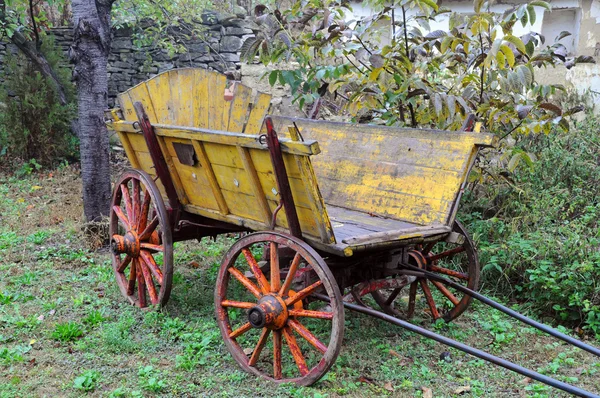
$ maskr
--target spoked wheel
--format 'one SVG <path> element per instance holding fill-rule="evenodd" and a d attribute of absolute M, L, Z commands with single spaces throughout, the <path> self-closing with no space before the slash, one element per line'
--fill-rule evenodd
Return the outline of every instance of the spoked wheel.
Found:
<path fill-rule="evenodd" d="M 467 309 L 471 301 L 472 297 L 448 287 L 442 283 L 424 278 L 419 278 L 405 288 L 379 290 L 372 293 L 374 299 L 384 312 L 398 317 L 407 319 L 412 318 L 419 305 L 420 299 L 424 299 L 426 311 L 430 313 L 434 320 L 441 318 L 448 322 L 454 320 Z M 462 242 L 454 244 L 442 241 L 430 243 L 418 246 L 409 251 L 409 264 L 450 279 L 472 290 L 477 290 L 479 281 L 479 265 L 477 253 L 473 243 L 463 226 L 456 220 L 453 227 L 453 232 L 457 233 Z M 440 294 L 432 294 L 436 289 Z"/>
<path fill-rule="evenodd" d="M 243 369 L 266 379 L 280 383 L 292 382 L 302 385 L 311 385 L 322 377 L 332 366 L 340 351 L 343 336 L 344 314 L 339 288 L 323 259 L 307 244 L 290 236 L 274 232 L 262 232 L 248 235 L 237 241 L 225 255 L 218 274 L 215 295 L 216 317 L 224 340 L 229 351 Z M 294 256 L 289 262 L 279 258 L 280 249 L 292 250 Z M 328 295 L 330 304 L 310 299 L 314 293 Z M 269 245 L 269 250 L 263 250 L 265 244 Z M 268 259 L 259 258 L 264 253 Z"/>
<path fill-rule="evenodd" d="M 172 283 L 173 247 L 171 230 L 166 209 L 160 192 L 150 176 L 143 171 L 131 170 L 122 174 L 115 186 L 111 205 L 110 224 L 111 247 L 113 268 L 117 282 L 123 295 L 133 304 L 142 308 L 152 305 L 165 305 L 169 298 Z"/>

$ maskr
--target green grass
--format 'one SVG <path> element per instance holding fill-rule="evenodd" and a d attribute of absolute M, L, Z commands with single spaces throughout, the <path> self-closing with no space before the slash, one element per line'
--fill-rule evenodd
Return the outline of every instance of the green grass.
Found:
<path fill-rule="evenodd" d="M 79 231 L 80 203 L 79 180 L 73 177 L 73 170 L 65 169 L 51 180 L 34 174 L 21 181 L 0 176 L 0 212 L 3 216 L 0 234 L 0 397 L 62 396 L 67 397 L 96 396 L 106 397 L 195 396 L 251 397 L 262 396 L 297 397 L 378 396 L 418 397 L 431 388 L 434 397 L 454 397 L 461 388 L 470 388 L 463 396 L 478 397 L 558 397 L 566 395 L 538 383 L 529 382 L 523 377 L 369 317 L 346 312 L 345 335 L 341 354 L 329 373 L 314 386 L 275 385 L 241 371 L 226 349 L 214 318 L 213 289 L 220 259 L 236 237 L 178 243 L 175 252 L 175 276 L 171 300 L 162 312 L 140 310 L 129 305 L 121 295 L 113 278 L 108 252 L 89 250 Z M 556 378 L 599 392 L 600 361 L 534 331 L 481 305 L 475 305 L 451 325 L 425 323 L 429 329 L 507 358 Z M 21 217 L 30 205 L 35 206 L 26 218 Z M 200 264 L 199 268 L 187 266 L 192 260 Z M 46 204 L 51 196 L 58 207 Z M 31 186 L 43 187 L 32 192 Z M 52 219 L 60 214 L 61 221 Z"/>

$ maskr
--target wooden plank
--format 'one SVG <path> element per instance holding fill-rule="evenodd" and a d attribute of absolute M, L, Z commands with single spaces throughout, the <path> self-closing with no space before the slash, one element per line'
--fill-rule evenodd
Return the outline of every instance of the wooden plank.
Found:
<path fill-rule="evenodd" d="M 155 77 L 147 81 L 148 94 L 153 106 L 156 118 L 156 122 L 152 121 L 153 124 L 157 123 L 170 124 L 177 124 L 179 100 L 177 85 L 177 70 L 170 70 Z"/>
<path fill-rule="evenodd" d="M 223 130 L 222 119 L 222 115 L 224 107 L 224 99 L 223 97 L 227 80 L 225 76 L 215 72 L 208 72 L 208 127 L 213 130 Z"/>
<path fill-rule="evenodd" d="M 271 209 L 270 209 L 255 167 L 254 166 L 253 162 L 248 149 L 238 146 L 237 149 L 241 160 L 244 165 L 244 169 L 250 181 L 250 184 L 258 205 L 262 213 L 263 220 L 267 225 L 271 223 L 272 215 Z"/>
<path fill-rule="evenodd" d="M 229 214 L 229 209 L 227 203 L 219 186 L 210 162 L 209 161 L 204 146 L 202 142 L 196 140 L 192 140 L 192 145 L 193 145 L 199 160 L 205 172 L 214 196 L 214 197 L 218 204 L 221 213 L 225 214 Z"/>
<path fill-rule="evenodd" d="M 221 95 L 223 98 L 222 106 L 223 106 L 222 110 L 221 119 L 221 127 L 218 129 L 225 131 L 229 131 L 228 129 L 229 121 L 231 113 L 233 106 L 233 98 L 231 99 L 225 98 L 225 91 Z M 226 79 L 225 90 L 229 89 L 230 91 L 235 92 L 236 86 L 235 82 L 227 80 Z"/>
<path fill-rule="evenodd" d="M 176 120 L 175 124 L 183 126 L 196 126 L 194 123 L 194 98 L 195 86 L 194 88 L 195 80 L 195 69 L 191 68 L 183 68 L 175 70 L 177 72 L 175 85 L 171 88 L 172 92 L 172 95 L 176 93 L 178 98 L 177 107 Z"/>
<path fill-rule="evenodd" d="M 185 192 L 190 204 L 201 207 L 213 210 L 220 211 L 218 204 L 213 195 L 206 193 L 212 191 L 204 170 L 198 163 L 196 166 L 189 166 L 179 163 L 176 157 L 173 158 L 175 166 L 182 180 Z"/>
<path fill-rule="evenodd" d="M 149 91 L 146 83 L 144 82 L 127 91 L 129 97 L 132 104 L 134 104 L 137 102 L 141 102 L 143 107 L 146 112 L 151 123 L 154 124 L 158 122 L 157 118 L 152 101 L 150 97 Z M 137 122 L 137 117 L 134 110 L 134 117 Z M 136 131 L 134 128 L 132 131 Z"/>
<path fill-rule="evenodd" d="M 193 101 L 193 126 L 201 128 L 209 128 L 208 119 L 209 112 L 208 109 L 208 71 L 204 69 L 195 69 L 194 72 Z"/>
<path fill-rule="evenodd" d="M 259 92 L 256 97 L 245 128 L 243 133 L 258 135 L 260 133 L 264 118 L 267 114 L 270 107 L 271 100 L 271 96 L 267 94 Z"/>
<path fill-rule="evenodd" d="M 317 180 L 308 156 L 295 156 L 298 167 L 300 169 L 305 192 L 309 200 L 311 209 L 314 215 L 317 227 L 321 238 L 324 243 L 335 243 L 335 239 L 330 220 L 322 197 L 317 182 Z M 293 141 L 299 141 L 300 139 L 297 129 L 294 127 L 289 127 L 289 134 Z M 292 189 L 293 194 L 297 193 L 297 189 Z M 294 195 L 294 199 L 296 202 L 296 195 Z"/>
<path fill-rule="evenodd" d="M 189 127 L 166 125 L 157 123 L 153 125 L 155 133 L 159 136 L 196 140 L 211 143 L 215 143 L 233 146 L 234 147 L 238 145 L 249 148 L 262 149 L 267 148 L 259 142 L 258 136 L 236 133 L 232 133 L 216 130 Z M 314 155 L 320 153 L 319 143 L 314 140 L 307 140 L 304 142 L 295 142 L 285 139 L 280 141 L 283 153 L 306 155 Z M 113 123 L 115 131 L 132 132 L 136 132 L 131 122 L 123 121 Z"/>
<path fill-rule="evenodd" d="M 242 133 L 248 117 L 249 117 L 249 108 L 252 97 L 252 89 L 242 84 L 236 84 L 233 103 L 226 131 Z"/>
<path fill-rule="evenodd" d="M 135 153 L 135 151 L 130 142 L 128 136 L 131 133 L 126 133 L 118 132 L 119 138 L 122 144 L 128 158 L 132 167 L 136 169 L 140 168 L 139 162 Z"/>
<path fill-rule="evenodd" d="M 122 93 L 117 96 L 117 101 L 122 112 L 124 119 L 128 121 L 137 121 L 137 117 L 134 110 L 133 105 L 129 96 L 127 93 Z"/>

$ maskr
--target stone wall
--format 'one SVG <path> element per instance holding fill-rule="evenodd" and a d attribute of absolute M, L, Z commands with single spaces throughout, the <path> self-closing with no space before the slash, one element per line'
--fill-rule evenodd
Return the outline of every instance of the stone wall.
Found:
<path fill-rule="evenodd" d="M 139 49 L 134 46 L 132 38 L 133 33 L 132 29 L 119 29 L 114 31 L 108 68 L 109 78 L 109 106 L 113 106 L 116 95 L 151 77 L 156 74 L 170 69 L 184 67 L 199 67 L 212 69 L 229 74 L 239 80 L 240 59 L 239 52 L 243 42 L 248 36 L 253 34 L 252 28 L 257 26 L 251 21 L 234 16 L 221 14 L 213 12 L 207 12 L 202 15 L 198 23 L 204 34 L 202 38 L 196 38 L 183 43 L 188 52 L 170 55 L 166 50 L 149 47 Z M 52 28 L 56 43 L 63 51 L 67 57 L 73 37 L 72 27 Z M 0 74 L 2 70 L 2 61 L 7 51 L 17 53 L 16 48 L 12 44 L 0 43 Z"/>

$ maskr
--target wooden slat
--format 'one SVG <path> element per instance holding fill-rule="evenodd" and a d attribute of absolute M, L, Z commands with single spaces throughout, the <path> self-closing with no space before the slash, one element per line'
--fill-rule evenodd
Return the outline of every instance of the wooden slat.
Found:
<path fill-rule="evenodd" d="M 208 71 L 204 69 L 195 69 L 194 74 L 194 84 L 192 98 L 193 96 L 193 126 L 201 128 L 209 128 L 208 118 L 209 113 L 208 108 Z"/>
<path fill-rule="evenodd" d="M 245 171 L 250 181 L 250 184 L 258 205 L 262 213 L 264 221 L 267 225 L 271 223 L 272 214 L 270 209 L 257 173 L 249 153 L 248 149 L 238 146 L 237 148 L 240 158 L 243 162 Z"/>
<path fill-rule="evenodd" d="M 258 93 L 249 116 L 247 124 L 244 133 L 258 135 L 260 133 L 264 118 L 268 112 L 270 106 L 271 100 L 271 96 L 267 94 L 262 93 Z"/>
<path fill-rule="evenodd" d="M 237 84 L 236 87 L 235 94 L 228 124 L 227 131 L 242 133 L 248 117 L 249 115 L 249 107 L 252 96 L 252 90 L 251 88 L 241 84 Z"/>
<path fill-rule="evenodd" d="M 155 77 L 147 81 L 147 85 L 149 98 L 153 105 L 156 118 L 157 119 L 151 123 L 178 124 L 178 119 L 179 93 L 177 85 L 177 70 L 170 70 Z"/>
<path fill-rule="evenodd" d="M 215 199 L 219 206 L 221 213 L 225 214 L 229 214 L 229 209 L 224 197 L 219 186 L 210 162 L 206 153 L 203 143 L 196 140 L 192 140 L 192 145 L 193 145 L 199 160 L 205 172 L 211 188 Z"/>
<path fill-rule="evenodd" d="M 131 144 L 128 137 L 128 133 L 126 133 L 118 132 L 119 137 L 128 158 L 132 167 L 139 170 L 140 166 L 139 161 Z"/>
<path fill-rule="evenodd" d="M 319 230 L 320 236 L 323 242 L 331 243 L 335 243 L 335 239 L 334 235 L 326 208 L 318 186 L 316 177 L 313 170 L 310 160 L 308 156 L 295 156 L 298 167 L 301 172 L 302 180 L 307 196 Z M 293 126 L 289 128 L 290 137 L 294 141 L 299 141 L 300 139 L 297 129 Z M 294 189 L 293 193 L 298 193 L 298 189 Z M 294 199 L 296 202 L 296 195 Z"/>
<path fill-rule="evenodd" d="M 218 73 L 209 73 L 208 80 L 208 128 L 215 130 L 223 130 L 222 121 L 222 117 L 224 106 L 224 98 L 223 96 L 226 84 L 226 77 Z"/>
<path fill-rule="evenodd" d="M 194 98 L 195 86 L 194 88 L 196 72 L 194 68 L 183 68 L 175 70 L 176 74 L 176 80 L 175 85 L 172 89 L 172 95 L 176 93 L 178 100 L 177 105 L 176 124 L 183 126 L 188 126 L 192 127 L 197 125 L 194 124 Z"/>
<path fill-rule="evenodd" d="M 223 97 L 222 107 L 221 122 L 219 129 L 225 131 L 231 131 L 228 129 L 229 121 L 230 117 L 233 106 L 233 99 L 228 100 L 228 99 L 224 97 L 224 92 L 219 96 Z M 225 88 L 228 88 L 235 91 L 235 84 L 231 81 L 226 80 Z M 218 95 L 220 94 L 215 94 Z"/>

